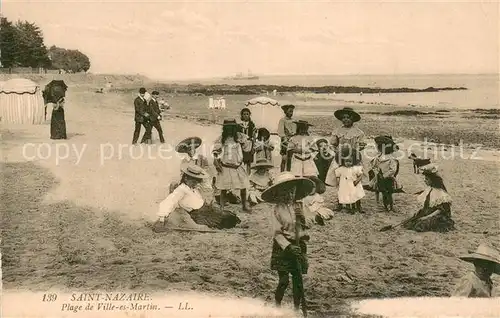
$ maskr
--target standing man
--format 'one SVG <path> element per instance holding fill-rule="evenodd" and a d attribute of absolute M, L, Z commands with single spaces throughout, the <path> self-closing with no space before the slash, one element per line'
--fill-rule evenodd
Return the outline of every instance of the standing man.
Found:
<path fill-rule="evenodd" d="M 146 89 L 142 87 L 139 90 L 139 96 L 135 98 L 134 102 L 135 114 L 135 127 L 132 144 L 137 144 L 138 139 L 140 134 L 141 126 L 144 126 L 145 130 L 141 143 L 151 143 L 151 128 L 149 120 L 150 114 L 147 112 L 148 108 L 148 104 L 145 98 Z"/>
<path fill-rule="evenodd" d="M 288 142 L 291 137 L 295 135 L 296 131 L 296 125 L 292 119 L 295 107 L 294 105 L 284 105 L 281 107 L 285 115 L 284 117 L 280 119 L 278 126 L 278 134 L 281 139 L 281 148 L 280 153 L 282 157 L 281 166 L 280 165 L 281 172 L 285 171 L 290 171 L 291 167 L 291 156 L 288 150 Z"/>
<path fill-rule="evenodd" d="M 160 121 L 161 117 L 160 113 L 161 113 L 159 106 L 158 100 L 159 92 L 157 91 L 153 91 L 151 100 L 149 102 L 149 111 L 151 115 L 150 117 L 151 125 L 151 129 L 150 127 L 151 131 L 153 126 L 157 131 L 159 135 L 160 140 L 161 144 L 165 142 L 163 135 L 163 133 Z"/>

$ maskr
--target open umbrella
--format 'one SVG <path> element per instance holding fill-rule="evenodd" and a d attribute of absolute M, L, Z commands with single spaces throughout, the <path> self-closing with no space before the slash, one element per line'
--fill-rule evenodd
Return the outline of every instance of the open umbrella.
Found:
<path fill-rule="evenodd" d="M 278 130 L 278 124 L 281 117 L 283 117 L 283 112 L 278 101 L 267 97 L 261 96 L 248 100 L 245 104 L 246 107 L 249 108 L 252 113 L 252 118 L 257 128 L 266 128 L 271 134 L 276 134 Z"/>

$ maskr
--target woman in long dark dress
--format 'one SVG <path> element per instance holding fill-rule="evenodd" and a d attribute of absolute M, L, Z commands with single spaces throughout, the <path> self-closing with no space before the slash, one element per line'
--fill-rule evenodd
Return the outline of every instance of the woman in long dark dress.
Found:
<path fill-rule="evenodd" d="M 51 122 L 51 139 L 67 139 L 66 128 L 65 116 L 64 111 L 64 104 L 65 100 L 62 96 L 54 106 L 52 111 Z"/>

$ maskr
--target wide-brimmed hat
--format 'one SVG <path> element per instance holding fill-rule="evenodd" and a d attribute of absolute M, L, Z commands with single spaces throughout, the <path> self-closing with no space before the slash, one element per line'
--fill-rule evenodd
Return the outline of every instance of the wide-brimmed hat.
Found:
<path fill-rule="evenodd" d="M 360 113 L 355 112 L 352 108 L 348 107 L 344 107 L 344 108 L 337 110 L 334 112 L 334 116 L 339 120 L 342 120 L 344 114 L 348 114 L 351 118 L 353 122 L 357 122 L 360 121 L 361 117 L 359 114 Z"/>
<path fill-rule="evenodd" d="M 470 254 L 459 257 L 462 260 L 473 263 L 473 262 L 478 260 L 483 261 L 487 261 L 495 264 L 494 271 L 495 273 L 500 275 L 500 253 L 496 250 L 489 246 L 485 244 L 480 244 L 475 251 L 469 251 Z"/>
<path fill-rule="evenodd" d="M 202 143 L 202 142 L 201 138 L 197 137 L 190 137 L 183 140 L 175 147 L 175 151 L 179 153 L 186 153 L 189 148 L 194 147 L 194 149 L 198 148 Z"/>
<path fill-rule="evenodd" d="M 285 111 L 290 108 L 295 109 L 295 106 L 291 104 L 289 104 L 281 106 L 281 108 L 284 112 Z"/>
<path fill-rule="evenodd" d="M 274 166 L 270 161 L 264 158 L 260 159 L 258 159 L 255 164 L 253 164 L 251 168 L 253 169 L 261 167 L 264 167 L 273 168 Z"/>
<path fill-rule="evenodd" d="M 297 120 L 292 122 L 294 123 L 298 126 L 313 126 L 313 125 L 309 123 L 305 120 Z"/>
<path fill-rule="evenodd" d="M 313 181 L 307 178 L 303 177 L 297 177 L 290 172 L 283 172 L 277 176 L 274 181 L 274 184 L 262 192 L 261 196 L 264 201 L 274 203 L 272 202 L 276 202 L 276 199 L 281 191 L 285 191 L 294 185 L 296 188 L 296 194 L 295 199 L 299 200 L 309 195 L 315 185 Z"/>
<path fill-rule="evenodd" d="M 194 164 L 195 163 L 189 163 L 181 165 L 181 172 L 193 178 L 198 179 L 204 179 L 209 177 L 209 175 L 204 169 L 199 166 Z"/>
<path fill-rule="evenodd" d="M 439 166 L 433 163 L 429 163 L 431 164 L 428 164 L 419 168 L 420 171 L 425 175 L 438 175 L 439 173 Z"/>
<path fill-rule="evenodd" d="M 324 194 L 322 193 L 326 192 L 326 186 L 324 182 L 316 176 L 308 176 L 307 178 L 314 182 L 316 190 L 315 192 L 319 194 Z"/>

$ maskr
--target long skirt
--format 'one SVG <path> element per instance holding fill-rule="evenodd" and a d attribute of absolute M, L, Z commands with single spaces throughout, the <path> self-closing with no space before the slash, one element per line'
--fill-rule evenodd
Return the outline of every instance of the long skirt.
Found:
<path fill-rule="evenodd" d="M 197 229 L 199 230 L 208 229 L 210 228 L 206 225 L 196 223 L 187 211 L 179 207 L 170 213 L 166 220 L 167 226 L 184 228 L 189 229 Z"/>
<path fill-rule="evenodd" d="M 64 112 L 64 108 L 60 107 L 59 109 L 55 110 L 52 111 L 51 122 L 51 139 L 67 139 L 66 128 L 65 117 Z"/>
<path fill-rule="evenodd" d="M 246 189 L 250 187 L 248 175 L 243 165 L 241 165 L 237 168 L 222 167 L 222 171 L 217 173 L 216 182 L 216 186 L 218 190 L 237 190 Z"/>
<path fill-rule="evenodd" d="M 284 271 L 289 273 L 296 272 L 297 266 L 297 260 L 295 256 L 282 249 L 278 243 L 274 240 L 273 240 L 271 260 L 271 270 Z M 302 274 L 307 274 L 308 270 L 307 245 L 305 241 L 300 241 L 299 243 L 301 251 L 301 255 L 299 258 L 300 265 L 302 270 Z"/>
<path fill-rule="evenodd" d="M 313 158 L 306 160 L 301 160 L 294 157 L 292 157 L 291 162 L 291 167 L 290 172 L 292 173 L 297 177 L 317 177 L 319 172 L 314 162 Z"/>
<path fill-rule="evenodd" d="M 206 225 L 211 228 L 220 229 L 228 229 L 233 228 L 241 222 L 238 216 L 234 213 L 230 211 L 226 210 L 223 211 L 219 208 L 215 208 L 211 205 L 205 204 L 202 208 L 189 212 L 192 219 L 198 224 Z"/>
<path fill-rule="evenodd" d="M 440 214 L 425 220 L 418 219 L 412 222 L 410 222 L 404 225 L 404 228 L 418 232 L 439 232 L 443 233 L 451 231 L 455 229 L 455 222 L 450 218 L 452 217 L 445 214 L 441 213 Z"/>

